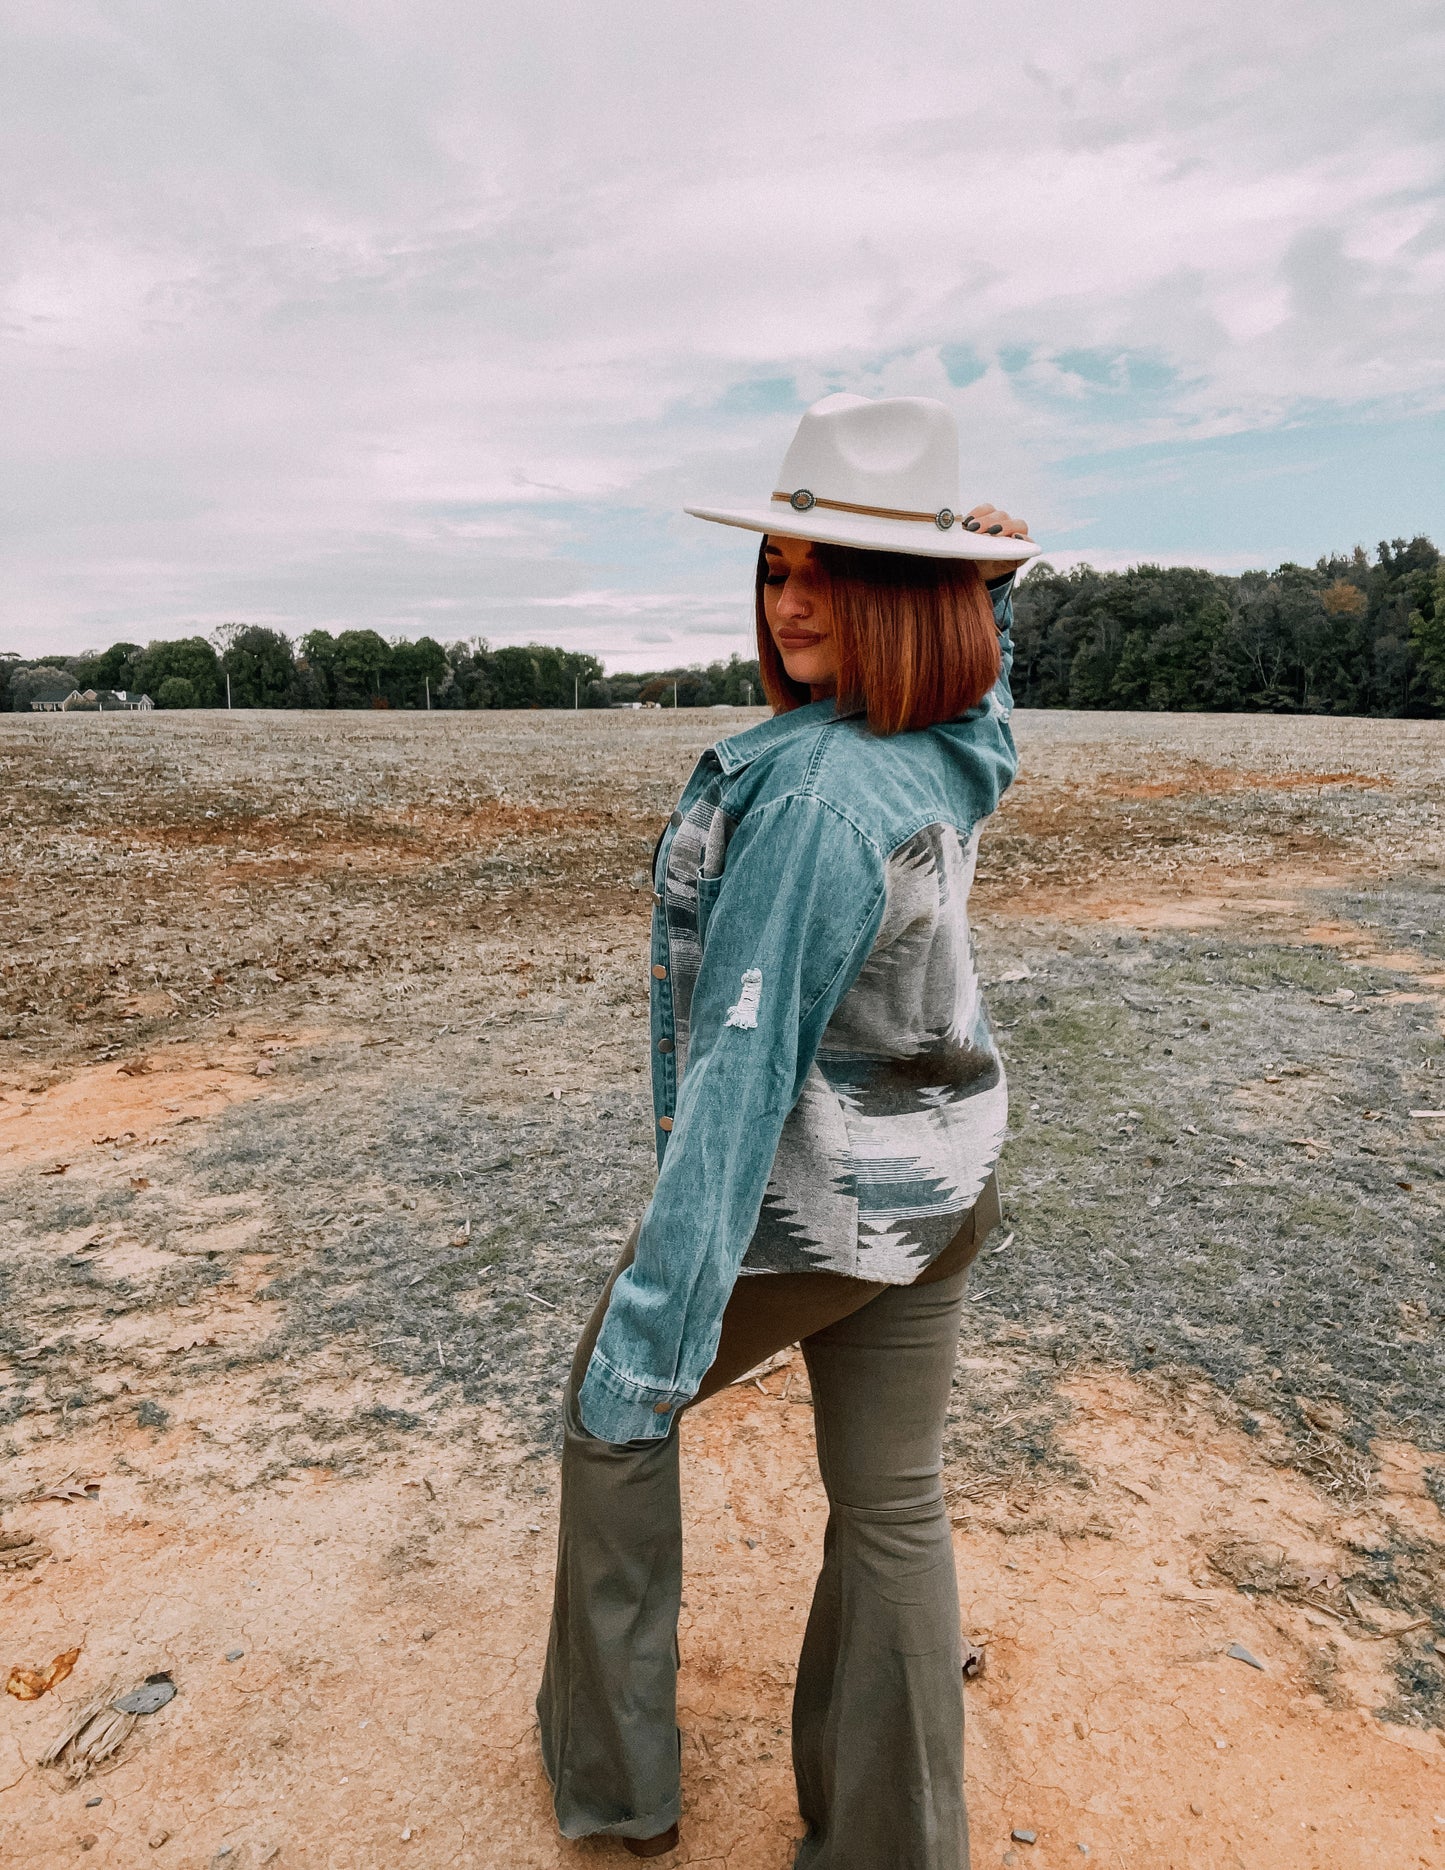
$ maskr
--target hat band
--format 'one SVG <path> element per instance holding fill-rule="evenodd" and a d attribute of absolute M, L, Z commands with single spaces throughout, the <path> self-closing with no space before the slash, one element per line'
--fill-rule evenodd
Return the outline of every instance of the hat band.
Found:
<path fill-rule="evenodd" d="M 943 531 L 950 529 L 958 517 L 951 509 L 944 507 L 935 512 L 892 509 L 828 499 L 814 495 L 809 489 L 798 489 L 791 493 L 776 491 L 770 496 L 773 501 L 784 502 L 800 513 L 820 508 L 867 516 L 933 524 Z"/>

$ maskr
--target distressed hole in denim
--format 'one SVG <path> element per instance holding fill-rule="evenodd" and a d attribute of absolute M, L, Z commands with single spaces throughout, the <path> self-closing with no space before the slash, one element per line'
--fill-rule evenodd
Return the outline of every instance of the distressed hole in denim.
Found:
<path fill-rule="evenodd" d="M 762 983 L 762 972 L 757 967 L 744 971 L 741 977 L 741 991 L 739 999 L 728 1011 L 725 1023 L 729 1026 L 755 1030 Z"/>

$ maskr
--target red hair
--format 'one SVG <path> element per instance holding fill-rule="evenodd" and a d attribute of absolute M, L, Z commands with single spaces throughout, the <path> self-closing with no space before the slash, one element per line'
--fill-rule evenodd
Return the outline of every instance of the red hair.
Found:
<path fill-rule="evenodd" d="M 838 660 L 837 705 L 840 712 L 864 712 L 871 732 L 881 735 L 926 728 L 958 717 L 979 703 L 998 680 L 1001 662 L 992 603 L 976 564 L 966 559 L 935 558 L 815 543 L 814 560 L 830 600 Z M 759 554 L 756 585 L 757 643 L 762 686 L 775 712 L 787 712 L 813 699 L 809 686 L 790 679 L 766 621 L 764 593 L 767 568 L 765 538 Z"/>

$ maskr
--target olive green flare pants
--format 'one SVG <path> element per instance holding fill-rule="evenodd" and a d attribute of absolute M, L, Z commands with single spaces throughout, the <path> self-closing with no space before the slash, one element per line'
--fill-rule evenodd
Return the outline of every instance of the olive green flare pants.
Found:
<path fill-rule="evenodd" d="M 954 1367 L 968 1265 L 999 1214 L 992 1181 L 946 1253 L 912 1286 L 883 1286 L 821 1273 L 757 1275 L 739 1279 L 726 1314 L 718 1355 L 693 1407 L 780 1348 L 800 1341 L 812 1389 L 818 1462 L 830 1507 L 823 1556 L 797 1673 L 792 1736 L 798 1803 L 807 1828 L 794 1863 L 802 1870 L 967 1870 L 961 1647 L 952 1543 L 941 1483 L 941 1440 Z M 654 1837 L 679 1820 L 681 1793 L 676 1719 L 677 1631 L 682 1575 L 678 1429 L 661 1441 L 609 1444 L 592 1438 L 581 1424 L 576 1397 L 606 1308 L 611 1280 L 578 1345 L 564 1407 L 561 1519 L 553 1617 L 538 1710 L 543 1757 L 562 1834 Z M 611 1278 L 631 1261 L 630 1241 Z"/>

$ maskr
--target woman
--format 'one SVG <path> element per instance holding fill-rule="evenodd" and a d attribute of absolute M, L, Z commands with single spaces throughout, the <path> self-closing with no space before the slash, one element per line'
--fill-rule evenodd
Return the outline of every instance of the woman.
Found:
<path fill-rule="evenodd" d="M 794 1770 L 806 1832 L 795 1861 L 811 1870 L 958 1870 L 967 1863 L 959 1619 L 951 1540 L 941 1489 L 941 1445 L 968 1265 L 998 1214 L 994 1170 L 1007 1120 L 1005 1079 L 983 1010 L 965 910 L 979 830 L 1015 772 L 1007 685 L 1009 589 L 1016 564 L 1036 552 L 1022 523 L 987 505 L 957 517 L 958 441 L 952 414 L 935 401 L 831 396 L 807 411 L 767 501 L 697 516 L 762 532 L 757 591 L 759 662 L 774 718 L 715 745 L 699 761 L 655 853 L 651 1061 L 660 1168 L 654 1193 L 581 1339 L 567 1392 L 556 1600 L 538 1714 L 558 1821 L 565 1835 L 613 1834 L 640 1857 L 677 1846 L 680 1796 L 675 1696 L 681 1564 L 677 1418 L 775 1350 L 800 1340 L 811 1380 L 819 1463 L 830 1506 L 824 1557 L 798 1670 L 793 1717 Z"/>

